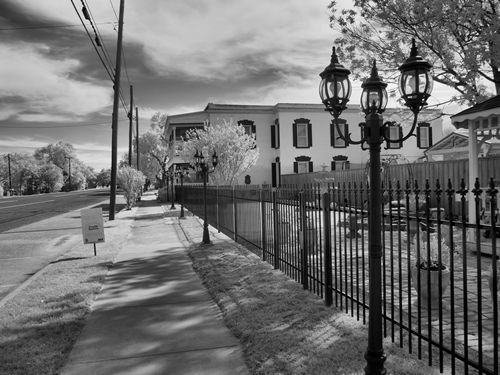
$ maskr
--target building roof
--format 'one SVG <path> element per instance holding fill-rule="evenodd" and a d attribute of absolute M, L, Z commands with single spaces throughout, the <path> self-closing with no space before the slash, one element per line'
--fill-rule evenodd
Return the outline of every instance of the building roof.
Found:
<path fill-rule="evenodd" d="M 451 116 L 451 118 L 452 118 L 469 114 L 476 113 L 496 108 L 500 108 L 500 95 L 491 98 L 481 103 L 479 103 L 456 114 Z"/>
<path fill-rule="evenodd" d="M 500 117 L 500 94 L 481 103 L 477 104 L 458 113 L 454 115 L 450 116 L 452 121 L 453 125 L 458 128 L 463 128 L 467 129 L 472 122 L 480 120 L 484 120 L 488 122 L 490 117 L 494 119 Z M 496 125 L 492 124 L 488 125 L 494 128 L 494 127 L 498 126 L 498 120 Z"/>

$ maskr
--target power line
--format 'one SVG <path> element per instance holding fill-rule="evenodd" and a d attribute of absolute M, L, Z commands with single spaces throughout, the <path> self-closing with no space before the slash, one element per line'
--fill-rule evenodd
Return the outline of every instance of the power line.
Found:
<path fill-rule="evenodd" d="M 89 20 L 93 29 L 95 35 L 95 39 L 93 39 L 77 9 L 75 4 L 73 0 L 70 0 L 81 22 L 84 27 L 87 34 L 100 60 L 107 72 L 110 77 L 111 81 L 115 84 L 115 79 L 114 74 L 111 73 L 110 70 L 114 71 L 113 66 L 108 55 L 99 38 L 100 35 L 97 28 L 93 25 L 97 23 L 92 20 L 92 16 L 90 11 L 84 0 L 81 0 L 83 6 L 82 11 L 84 14 L 85 18 Z M 123 98 L 123 94 L 120 88 L 120 100 L 126 114 L 128 111 Z M 110 66 L 109 68 L 106 63 L 100 53 L 99 54 L 98 46 L 103 49 L 103 53 Z"/>
<path fill-rule="evenodd" d="M 107 66 L 99 52 L 86 26 L 77 9 L 75 5 L 73 0 L 70 0 L 83 26 L 98 56 L 106 71 L 110 77 L 111 81 L 114 82 L 114 78 L 112 74 L 110 72 Z"/>
<path fill-rule="evenodd" d="M 6 28 L 0 28 L 0 31 L 21 30 L 38 29 L 40 29 L 59 28 L 76 27 L 81 27 L 85 25 L 77 24 L 69 24 L 67 25 L 47 25 L 27 26 L 12 27 Z M 108 24 L 115 25 L 115 22 L 102 22 L 97 24 L 103 25 Z"/>
<path fill-rule="evenodd" d="M 80 124 L 76 123 L 71 125 L 59 125 L 37 126 L 12 126 L 8 125 L 6 126 L 0 125 L 0 128 L 5 128 L 5 129 L 9 128 L 22 129 L 36 129 L 57 128 L 75 128 L 91 126 L 98 126 L 111 125 L 109 121 L 108 122 L 96 123 L 84 123 Z M 118 120 L 118 121 L 123 122 L 123 121 L 127 121 L 129 120 L 123 118 Z"/>

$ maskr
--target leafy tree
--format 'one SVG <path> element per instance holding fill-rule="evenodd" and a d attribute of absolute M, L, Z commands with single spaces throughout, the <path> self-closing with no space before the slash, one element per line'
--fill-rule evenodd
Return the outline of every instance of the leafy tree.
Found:
<path fill-rule="evenodd" d="M 191 160 L 194 165 L 193 157 L 196 151 L 201 152 L 205 149 L 206 153 L 205 155 L 206 159 L 210 160 L 213 152 L 216 151 L 218 158 L 218 164 L 214 171 L 211 175 L 214 183 L 222 185 L 233 185 L 237 183 L 239 177 L 253 166 L 257 161 L 259 153 L 255 140 L 252 136 L 245 133 L 245 128 L 231 121 L 222 120 L 224 121 L 208 125 L 205 125 L 204 129 L 195 129 L 191 130 L 186 133 L 186 139 L 183 143 L 180 151 L 184 160 Z"/>
<path fill-rule="evenodd" d="M 143 185 L 145 181 L 145 177 L 143 173 L 135 169 L 128 166 L 125 166 L 120 169 L 117 174 L 117 180 L 124 192 L 124 197 L 126 198 L 127 206 L 127 210 L 134 206 L 136 201 L 140 194 Z"/>
<path fill-rule="evenodd" d="M 11 165 L 11 174 L 12 188 L 21 193 L 32 193 L 36 192 L 35 186 L 37 186 L 36 182 L 39 169 L 39 163 L 33 156 L 21 153 L 10 153 Z M 8 184 L 8 166 L 6 158 L 0 158 L 0 180 L 1 180 Z"/>
<path fill-rule="evenodd" d="M 99 186 L 107 186 L 110 184 L 111 180 L 111 170 L 109 169 L 102 169 L 96 176 L 96 185 Z"/>
<path fill-rule="evenodd" d="M 37 149 L 34 154 L 34 157 L 38 160 L 46 162 L 50 162 L 57 166 L 63 170 L 66 170 L 68 167 L 68 159 L 66 158 L 71 158 L 72 168 L 74 164 L 76 167 L 76 160 L 77 160 L 74 147 L 70 144 L 60 141 L 55 144 L 50 144 L 44 147 Z"/>
<path fill-rule="evenodd" d="M 62 170 L 58 167 L 51 163 L 40 166 L 38 173 L 38 177 L 39 191 L 45 193 L 55 192 L 60 191 L 64 183 Z"/>
<path fill-rule="evenodd" d="M 354 7 L 347 9 L 339 9 L 336 1 L 331 1 L 328 7 L 330 11 L 330 26 L 340 31 L 342 35 L 334 41 L 339 48 L 337 53 L 342 61 L 348 62 L 356 78 L 360 78 L 360 72 L 370 72 L 369 67 L 374 58 L 384 74 L 384 78 L 390 80 L 396 78 L 397 68 L 409 55 L 409 41 L 413 36 L 417 41 L 420 54 L 434 66 L 433 77 L 435 81 L 453 88 L 459 94 L 450 99 L 462 103 L 473 104 L 483 101 L 488 95 L 485 83 L 495 85 L 496 93 L 500 95 L 500 2 L 488 0 L 354 0 Z"/>

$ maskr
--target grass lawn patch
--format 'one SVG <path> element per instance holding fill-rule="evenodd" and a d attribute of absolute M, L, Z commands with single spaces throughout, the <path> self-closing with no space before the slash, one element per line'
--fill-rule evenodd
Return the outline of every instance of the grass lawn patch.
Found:
<path fill-rule="evenodd" d="M 42 270 L 31 282 L 0 308 L 0 374 L 25 375 L 57 374 L 66 361 L 68 356 L 84 325 L 93 301 L 100 290 L 106 274 L 116 255 L 126 239 L 131 220 L 126 220 L 121 223 L 106 227 L 106 243 L 98 244 L 97 256 L 93 255 L 92 245 L 78 245 Z"/>
<path fill-rule="evenodd" d="M 200 227 L 196 220 L 188 220 L 181 223 L 186 234 L 193 244 L 189 251 L 195 269 L 221 310 L 226 324 L 241 343 L 248 368 L 252 374 L 363 374 L 366 363 L 364 358 L 367 342 L 367 327 L 346 313 L 335 308 L 326 307 L 323 300 L 311 293 L 303 290 L 301 285 L 293 281 L 281 272 L 274 269 L 242 246 L 236 244 L 222 235 L 212 236 L 213 245 L 200 245 Z M 385 364 L 388 374 L 439 374 L 438 370 L 430 367 L 406 352 L 407 348 L 401 349 L 386 339 L 383 344 L 388 358 Z"/>

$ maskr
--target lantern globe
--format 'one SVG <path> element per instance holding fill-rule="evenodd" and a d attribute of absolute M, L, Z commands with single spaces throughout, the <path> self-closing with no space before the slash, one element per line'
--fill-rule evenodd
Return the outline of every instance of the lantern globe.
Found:
<path fill-rule="evenodd" d="M 370 77 L 363 82 L 362 87 L 363 91 L 362 92 L 361 99 L 360 103 L 363 111 L 367 115 L 373 111 L 379 113 L 383 113 L 387 105 L 388 99 L 387 90 L 386 92 L 387 83 L 383 82 L 381 78 L 379 77 L 378 72 L 376 65 L 376 61 L 374 60 Z"/>
<path fill-rule="evenodd" d="M 335 48 L 333 46 L 330 64 L 320 74 L 321 80 L 319 88 L 319 94 L 322 101 L 328 111 L 336 118 L 347 108 L 351 93 L 351 83 L 349 79 L 350 71 L 341 64 L 339 63 Z"/>
<path fill-rule="evenodd" d="M 410 56 L 399 68 L 401 74 L 399 80 L 399 90 L 402 98 L 407 106 L 415 113 L 417 113 L 427 104 L 427 100 L 430 96 L 433 88 L 432 65 L 418 55 L 415 39 L 412 39 L 412 46 Z"/>

